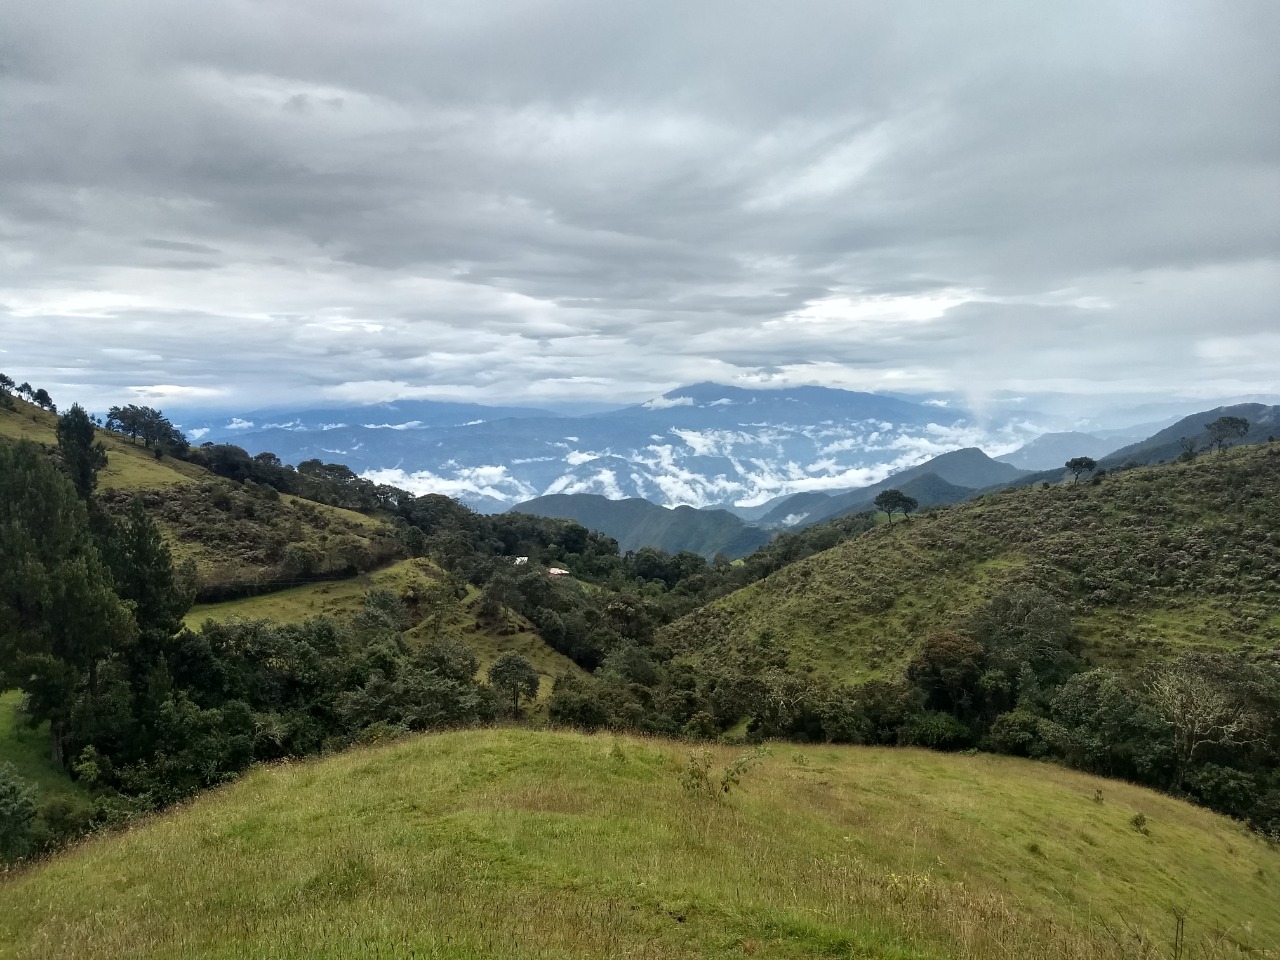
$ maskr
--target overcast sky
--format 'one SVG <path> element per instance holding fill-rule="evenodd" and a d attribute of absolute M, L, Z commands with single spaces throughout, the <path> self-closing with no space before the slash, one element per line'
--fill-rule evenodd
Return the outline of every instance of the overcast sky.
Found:
<path fill-rule="evenodd" d="M 978 401 L 993 390 L 1201 396 L 1280 392 L 1280 5 L 1273 0 L 1072 3 L 993 2 L 561 2 L 557 0 L 229 0 L 200 4 L 157 0 L 0 0 L 0 370 L 93 406 L 124 400 L 233 408 L 422 397 L 491 401 L 640 400 L 685 382 L 812 383 L 872 390 L 959 390 Z"/>

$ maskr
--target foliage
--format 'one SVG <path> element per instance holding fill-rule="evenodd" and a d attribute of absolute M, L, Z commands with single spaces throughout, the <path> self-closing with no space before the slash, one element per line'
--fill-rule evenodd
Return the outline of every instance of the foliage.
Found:
<path fill-rule="evenodd" d="M 708 748 L 691 752 L 678 780 L 686 793 L 709 798 L 725 796 L 740 785 L 747 772 L 764 761 L 768 756 L 768 749 L 758 745 L 753 751 L 737 756 L 716 775 L 713 771 L 714 755 Z"/>
<path fill-rule="evenodd" d="M 182 455 L 187 451 L 189 444 L 184 434 L 179 430 L 158 409 L 132 404 L 123 407 L 117 406 L 110 408 L 105 423 L 107 429 L 117 431 L 126 435 L 134 442 L 141 437 L 145 448 L 154 450 L 158 458 L 166 452 Z"/>
<path fill-rule="evenodd" d="M 521 700 L 537 698 L 540 679 L 538 673 L 526 659 L 513 651 L 508 651 L 500 656 L 488 669 L 487 676 L 491 688 L 509 699 L 512 716 L 519 716 Z"/>
<path fill-rule="evenodd" d="M 0 763 L 0 864 L 18 859 L 30 849 L 33 839 L 32 827 L 37 811 L 34 787 L 19 776 L 12 763 Z"/>
<path fill-rule="evenodd" d="M 1245 437 L 1249 431 L 1249 421 L 1243 417 L 1227 415 L 1218 418 L 1208 424 L 1205 429 L 1211 446 L 1216 447 L 1220 454 L 1230 445 L 1231 441 Z"/>
<path fill-rule="evenodd" d="M 137 633 L 132 611 L 115 594 L 113 580 L 90 535 L 88 512 L 74 489 L 32 443 L 12 444 L 0 444 L 0 581 L 0 676 L 22 687 L 28 696 L 27 711 L 33 722 L 50 722 L 51 754 L 60 761 L 72 721 L 82 711 L 91 711 L 100 690 L 99 665 L 115 651 L 133 645 Z"/>
<path fill-rule="evenodd" d="M 94 425 L 82 407 L 76 404 L 58 418 L 56 435 L 64 469 L 80 497 L 87 500 L 92 496 L 97 483 L 97 474 L 106 466 L 107 458 L 104 446 L 95 440 Z"/>
<path fill-rule="evenodd" d="M 886 489 L 877 494 L 874 500 L 874 506 L 888 515 L 890 525 L 893 521 L 893 514 L 900 511 L 904 517 L 918 508 L 919 504 L 917 500 L 897 489 Z"/>
<path fill-rule="evenodd" d="M 1065 466 L 1068 471 L 1072 473 L 1073 483 L 1077 482 L 1083 473 L 1094 471 L 1098 466 L 1097 461 L 1090 457 L 1086 456 L 1077 456 L 1066 461 Z"/>

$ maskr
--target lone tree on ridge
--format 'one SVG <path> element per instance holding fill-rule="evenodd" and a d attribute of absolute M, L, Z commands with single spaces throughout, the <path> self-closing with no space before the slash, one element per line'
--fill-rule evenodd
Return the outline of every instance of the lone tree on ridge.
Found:
<path fill-rule="evenodd" d="M 1220 454 L 1235 440 L 1243 438 L 1248 432 L 1250 424 L 1247 419 L 1234 416 L 1223 416 L 1208 424 L 1206 430 L 1211 446 L 1216 447 Z"/>
<path fill-rule="evenodd" d="M 1091 472 L 1096 469 L 1097 463 L 1095 459 L 1085 456 L 1080 456 L 1068 460 L 1065 465 L 1068 470 L 1072 472 L 1073 476 L 1073 483 L 1077 482 L 1082 474 L 1086 472 Z"/>
<path fill-rule="evenodd" d="M 888 489 L 878 494 L 873 501 L 876 508 L 886 513 L 891 525 L 893 521 L 893 513 L 901 510 L 905 519 L 909 513 L 917 509 L 919 505 L 916 499 L 907 495 L 896 489 Z"/>

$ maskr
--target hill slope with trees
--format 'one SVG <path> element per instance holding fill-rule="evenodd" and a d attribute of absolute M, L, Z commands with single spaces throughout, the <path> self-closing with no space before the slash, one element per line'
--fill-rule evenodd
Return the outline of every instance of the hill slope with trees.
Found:
<path fill-rule="evenodd" d="M 1280 406 L 1249 403 L 1216 408 L 1191 415 L 1141 441 L 1123 447 L 1100 459 L 1101 466 L 1110 469 L 1132 463 L 1147 464 L 1168 461 L 1207 452 L 1215 448 L 1216 438 L 1209 425 L 1231 418 L 1244 422 L 1239 432 L 1230 431 L 1221 438 L 1229 444 L 1251 445 L 1267 443 L 1280 437 Z"/>
<path fill-rule="evenodd" d="M 839 676 L 869 676 L 904 666 L 929 630 L 951 628 L 1006 584 L 1032 584 L 1069 604 L 1087 648 L 1102 659 L 1120 663 L 1180 653 L 1277 642 L 1280 633 L 1280 445 L 1239 448 L 1190 462 L 1130 471 L 1091 481 L 1003 490 L 870 533 L 794 565 L 709 606 L 670 628 L 671 642 L 684 649 L 712 649 L 723 643 L 749 647 L 762 634 L 788 652 L 792 665 L 817 664 Z"/>
<path fill-rule="evenodd" d="M 768 532 L 748 525 L 735 515 L 725 510 L 686 507 L 666 508 L 640 498 L 616 500 L 593 494 L 558 494 L 540 497 L 517 505 L 510 512 L 573 520 L 590 529 L 597 530 L 617 540 L 621 551 L 631 551 L 649 547 L 672 553 L 693 552 L 709 560 L 720 554 L 732 559 L 747 555 L 767 543 L 770 537 Z"/>

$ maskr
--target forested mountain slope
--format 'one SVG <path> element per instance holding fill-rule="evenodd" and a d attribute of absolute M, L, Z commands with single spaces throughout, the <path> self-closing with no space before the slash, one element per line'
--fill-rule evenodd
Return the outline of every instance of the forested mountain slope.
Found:
<path fill-rule="evenodd" d="M 574 520 L 589 529 L 597 530 L 615 539 L 623 551 L 633 551 L 647 546 L 672 553 L 690 551 L 711 560 L 719 553 L 731 558 L 743 557 L 768 542 L 770 534 L 760 528 L 749 526 L 735 515 L 725 510 L 686 507 L 666 508 L 639 498 L 613 500 L 597 494 L 560 494 L 541 497 L 516 505 L 511 512 Z"/>
<path fill-rule="evenodd" d="M 668 628 L 665 636 L 674 649 L 730 657 L 766 645 L 784 652 L 792 668 L 816 667 L 850 679 L 900 671 L 931 630 L 959 626 L 976 607 L 1007 583 L 1030 583 L 1069 603 L 1088 652 L 1102 661 L 1137 663 L 1191 649 L 1235 648 L 1280 641 L 1280 444 L 1239 448 L 1195 460 L 1109 475 L 1099 481 L 1010 489 L 881 528 L 798 563 L 695 612 Z"/>

